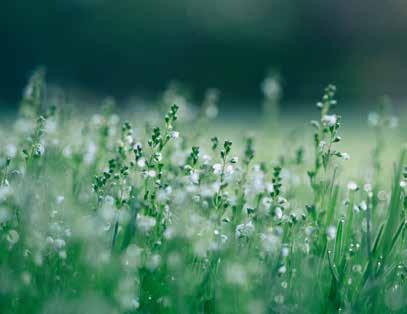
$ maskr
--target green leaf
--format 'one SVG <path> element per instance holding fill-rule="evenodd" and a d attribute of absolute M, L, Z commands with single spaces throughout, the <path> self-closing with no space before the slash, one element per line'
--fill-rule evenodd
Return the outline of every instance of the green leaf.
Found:
<path fill-rule="evenodd" d="M 377 251 L 377 249 L 379 245 L 383 232 L 384 228 L 384 222 L 380 227 L 375 239 L 372 250 L 372 254 L 374 255 Z"/>
<path fill-rule="evenodd" d="M 403 230 L 406 225 L 406 221 L 405 223 L 404 221 L 400 223 L 399 227 L 398 227 L 396 232 L 392 239 L 391 245 L 388 253 L 390 254 L 395 245 L 400 237 L 401 234 Z"/>
<path fill-rule="evenodd" d="M 395 235 L 397 230 L 397 226 L 401 216 L 401 189 L 400 182 L 402 174 L 403 169 L 403 165 L 406 153 L 406 150 L 403 150 L 401 154 L 399 163 L 395 170 L 392 189 L 391 198 L 388 210 L 389 214 L 384 232 L 387 235 Z M 383 239 L 381 250 L 382 255 L 386 256 L 392 248 L 393 242 L 393 238 L 389 236 L 384 238 Z"/>
<path fill-rule="evenodd" d="M 343 248 L 342 247 L 343 229 L 343 220 L 341 219 L 338 224 L 337 228 L 337 232 L 335 244 L 334 262 L 337 264 L 339 264 L 342 253 Z"/>
<path fill-rule="evenodd" d="M 331 251 L 328 251 L 328 258 L 330 270 L 333 277 L 336 282 L 339 283 L 339 274 L 337 270 L 336 266 L 333 260 L 332 261 L 332 256 Z"/>

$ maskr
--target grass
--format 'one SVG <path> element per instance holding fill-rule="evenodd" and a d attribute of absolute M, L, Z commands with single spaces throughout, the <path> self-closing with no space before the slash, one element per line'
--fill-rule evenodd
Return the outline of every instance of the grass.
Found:
<path fill-rule="evenodd" d="M 43 73 L 37 71 L 28 84 L 16 120 L 4 122 L 0 136 L 0 313 L 334 313 L 338 312 L 377 313 L 405 313 L 407 309 L 406 162 L 405 129 L 400 122 L 398 128 L 385 100 L 377 112 L 369 115 L 370 126 L 350 126 L 333 111 L 341 108 L 336 102 L 336 87 L 328 86 L 316 108 L 314 118 L 306 128 L 301 124 L 297 127 L 279 114 L 280 90 L 276 76 L 263 82 L 265 115 L 261 121 L 254 121 L 247 126 L 230 121 L 216 120 L 218 93 L 210 89 L 199 109 L 189 106 L 183 94 L 173 87 L 166 91 L 157 108 L 141 111 L 116 111 L 113 102 L 107 101 L 98 112 L 90 115 L 69 108 L 46 96 Z"/>

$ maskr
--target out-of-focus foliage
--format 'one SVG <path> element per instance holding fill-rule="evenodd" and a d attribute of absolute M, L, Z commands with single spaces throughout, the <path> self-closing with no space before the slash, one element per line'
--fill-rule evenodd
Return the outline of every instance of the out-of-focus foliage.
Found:
<path fill-rule="evenodd" d="M 367 3 L 351 3 L 338 0 L 334 1 L 234 0 L 197 1 L 185 0 L 170 1 L 164 0 L 124 0 L 118 1 L 96 0 L 45 0 L 39 1 L 3 0 L 0 5 L 0 99 L 14 104 L 26 80 L 27 73 L 40 63 L 48 68 L 51 81 L 101 92 L 105 95 L 129 95 L 135 90 L 153 94 L 163 88 L 165 83 L 174 78 L 187 82 L 201 94 L 207 86 L 215 86 L 231 97 L 252 99 L 259 96 L 258 83 L 270 66 L 281 72 L 285 86 L 285 97 L 298 106 L 315 98 L 327 82 L 333 81 L 341 87 L 341 97 L 351 100 L 355 97 L 369 101 L 387 92 L 397 98 L 405 98 L 407 41 L 403 40 L 407 26 L 407 6 L 404 0 L 378 1 Z"/>

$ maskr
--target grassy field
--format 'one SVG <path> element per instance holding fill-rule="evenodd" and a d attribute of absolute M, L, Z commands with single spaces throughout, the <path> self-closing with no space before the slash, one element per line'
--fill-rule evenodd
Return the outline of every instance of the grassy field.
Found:
<path fill-rule="evenodd" d="M 394 117 L 386 99 L 375 113 L 366 113 L 364 119 L 340 117 L 341 105 L 336 103 L 336 88 L 330 85 L 322 93 L 321 100 L 305 114 L 280 115 L 278 91 L 273 81 L 266 82 L 263 114 L 259 117 L 216 118 L 218 98 L 216 91 L 210 90 L 200 106 L 192 107 L 175 88 L 169 88 L 155 107 L 119 109 L 109 100 L 96 110 L 61 103 L 45 96 L 44 77 L 38 71 L 29 81 L 16 119 L 3 118 L 0 134 L 0 313 L 366 313 L 407 313 L 407 262 L 406 199 L 407 169 L 405 116 Z"/>

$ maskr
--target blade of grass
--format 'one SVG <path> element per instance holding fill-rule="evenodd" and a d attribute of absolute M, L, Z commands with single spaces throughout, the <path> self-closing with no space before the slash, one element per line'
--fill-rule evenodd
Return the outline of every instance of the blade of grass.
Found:
<path fill-rule="evenodd" d="M 403 150 L 401 154 L 399 162 L 397 167 L 395 167 L 391 198 L 388 211 L 389 215 L 384 232 L 384 234 L 389 235 L 394 235 L 396 231 L 399 220 L 401 216 L 401 190 L 400 183 L 406 151 L 407 150 Z M 389 236 L 383 238 L 382 246 L 381 251 L 384 256 L 388 254 L 392 246 L 393 237 Z"/>
<path fill-rule="evenodd" d="M 343 230 L 343 219 L 340 219 L 339 223 L 338 223 L 336 239 L 335 243 L 334 260 L 335 264 L 339 264 L 341 256 L 342 256 L 342 248 Z"/>

